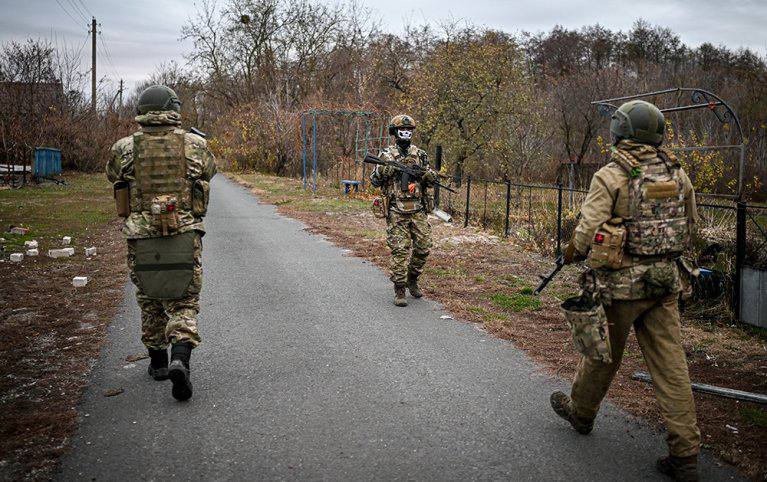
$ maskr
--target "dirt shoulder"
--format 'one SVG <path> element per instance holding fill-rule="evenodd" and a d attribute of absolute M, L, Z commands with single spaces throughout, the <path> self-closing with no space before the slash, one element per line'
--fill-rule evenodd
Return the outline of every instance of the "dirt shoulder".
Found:
<path fill-rule="evenodd" d="M 539 299 L 531 294 L 538 281 L 537 275 L 551 269 L 553 262 L 514 243 L 473 228 L 456 227 L 432 219 L 434 246 L 421 285 L 427 296 L 440 302 L 459 320 L 482 324 L 486 330 L 524 350 L 553 376 L 571 380 L 578 358 L 558 306 L 563 299 L 577 291 L 578 268 L 566 268 Z M 227 174 L 253 191 L 262 202 L 275 204 L 280 212 L 304 222 L 315 232 L 352 251 L 354 255 L 367 259 L 388 270 L 389 254 L 385 241 L 385 222 L 372 216 L 369 199 L 365 195 L 343 196 L 333 190 L 320 190 L 317 195 L 304 194 L 300 180 L 252 174 Z M 692 379 L 697 382 L 767 394 L 767 333 L 741 326 L 685 319 L 683 323 L 683 337 Z M 767 436 L 767 410 L 762 406 L 695 393 L 695 397 L 704 445 L 725 461 L 734 464 L 745 475 L 756 480 L 767 478 L 767 452 L 763 449 Z M 631 374 L 646 370 L 636 338 L 631 337 L 619 372 L 610 390 L 610 399 L 628 412 L 644 419 L 660 430 L 662 424 L 651 385 L 633 380 Z M 392 297 L 394 293 L 386 292 L 380 296 Z"/>
<path fill-rule="evenodd" d="M 121 299 L 126 276 L 124 246 L 114 214 L 111 189 L 102 174 L 84 175 L 65 175 L 66 187 L 48 184 L 16 190 L 0 189 L 0 222 L 3 251 L 0 255 L 0 480 L 46 480 L 51 477 L 77 426 L 76 408 L 87 382 L 86 377 L 104 341 L 106 330 Z M 48 249 L 63 248 L 62 236 L 72 236 L 71 247 L 75 249 L 75 256 L 55 259 L 46 256 Z M 40 256 L 26 256 L 21 263 L 9 262 L 10 253 L 25 253 L 24 241 L 38 241 Z M 14 235 L 7 232 L 9 226 L 25 226 L 30 230 L 27 235 Z M 75 288 L 72 284 L 73 276 L 86 276 L 90 279 L 85 287 Z M 85 247 L 96 247 L 97 255 L 85 257 Z"/>

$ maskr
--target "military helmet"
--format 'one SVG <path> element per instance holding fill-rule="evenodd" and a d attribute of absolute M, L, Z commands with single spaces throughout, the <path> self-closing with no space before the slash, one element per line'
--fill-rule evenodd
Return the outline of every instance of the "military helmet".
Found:
<path fill-rule="evenodd" d="M 630 139 L 642 143 L 658 146 L 663 142 L 665 129 L 665 119 L 663 113 L 654 105 L 648 102 L 640 100 L 633 100 L 622 105 L 613 113 L 610 128 L 611 133 L 619 139 Z"/>
<path fill-rule="evenodd" d="M 391 119 L 389 124 L 388 129 L 389 134 L 393 136 L 396 135 L 396 130 L 399 129 L 408 128 L 413 130 L 416 128 L 416 124 L 413 118 L 406 114 L 401 114 L 395 116 Z"/>
<path fill-rule="evenodd" d="M 171 111 L 180 112 L 181 107 L 181 103 L 176 94 L 171 88 L 163 85 L 152 85 L 141 92 L 139 96 L 137 109 L 139 114 L 145 114 L 152 111 Z"/>

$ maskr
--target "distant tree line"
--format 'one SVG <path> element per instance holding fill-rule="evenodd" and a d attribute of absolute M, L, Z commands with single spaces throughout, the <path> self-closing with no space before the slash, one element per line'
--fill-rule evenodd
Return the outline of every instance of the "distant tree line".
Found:
<path fill-rule="evenodd" d="M 573 30 L 557 26 L 548 32 L 513 34 L 460 22 L 405 27 L 401 34 L 358 4 L 329 5 L 303 0 L 203 0 L 179 34 L 193 46 L 186 63 L 164 63 L 136 90 L 155 82 L 170 84 L 184 101 L 184 122 L 210 132 L 211 143 L 222 163 L 287 175 L 299 174 L 301 161 L 300 112 L 311 107 L 380 111 L 379 124 L 389 115 L 403 111 L 412 114 L 419 123 L 416 142 L 432 153 L 436 144 L 444 146 L 446 172 L 496 178 L 552 182 L 562 173 L 560 165 L 587 166 L 604 163 L 609 142 L 608 121 L 589 103 L 594 100 L 678 86 L 697 87 L 715 92 L 731 103 L 740 116 L 747 142 L 746 191 L 759 199 L 767 197 L 760 181 L 767 173 L 765 125 L 767 121 L 767 66 L 763 57 L 748 49 L 735 50 L 707 43 L 695 48 L 685 45 L 674 31 L 639 20 L 629 31 L 615 31 L 596 24 Z M 739 143 L 733 123 L 723 123 L 707 110 L 668 115 L 668 143 L 679 146 Z M 709 152 L 682 156 L 699 190 L 729 194 L 734 188 L 736 154 Z M 335 157 L 352 156 L 355 133 L 348 118 L 324 119 L 318 145 L 325 167 Z M 665 106 L 690 102 L 690 97 L 653 99 Z M 5 74 L 6 56 L 0 56 L 0 80 Z"/>

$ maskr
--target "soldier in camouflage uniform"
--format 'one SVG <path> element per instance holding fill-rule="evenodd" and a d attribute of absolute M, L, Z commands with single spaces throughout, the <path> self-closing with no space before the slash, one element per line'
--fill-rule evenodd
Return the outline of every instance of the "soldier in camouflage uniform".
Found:
<path fill-rule="evenodd" d="M 420 298 L 422 293 L 418 285 L 418 278 L 422 273 L 432 245 L 431 230 L 427 215 L 434 207 L 433 197 L 429 191 L 438 176 L 429 166 L 426 152 L 411 144 L 411 140 L 415 127 L 415 121 L 409 115 L 397 115 L 391 119 L 388 129 L 389 134 L 395 139 L 395 145 L 389 146 L 381 152 L 380 157 L 383 161 L 398 161 L 410 167 L 422 168 L 425 174 L 419 179 L 412 179 L 391 165 L 377 166 L 370 176 L 371 184 L 382 189 L 387 222 L 387 243 L 392 253 L 391 270 L 391 279 L 394 284 L 396 306 L 407 306 L 406 287 L 414 298 Z"/>
<path fill-rule="evenodd" d="M 654 385 L 656 398 L 667 427 L 670 456 L 658 460 L 657 469 L 677 480 L 697 481 L 697 457 L 700 439 L 685 353 L 682 348 L 678 299 L 686 271 L 682 269 L 681 254 L 688 245 L 691 230 L 697 219 L 695 196 L 690 180 L 672 153 L 661 148 L 665 126 L 664 115 L 653 105 L 643 101 L 631 101 L 621 106 L 613 115 L 611 129 L 615 142 L 611 152 L 612 161 L 595 174 L 581 212 L 581 218 L 565 255 L 565 263 L 587 258 L 591 269 L 583 279 L 592 281 L 583 287 L 585 292 L 596 293 L 604 309 L 607 321 L 608 353 L 582 356 L 577 369 L 570 397 L 560 391 L 552 394 L 551 403 L 555 412 L 570 423 L 580 434 L 589 434 L 600 405 L 620 365 L 629 331 L 633 326 Z M 608 239 L 622 240 L 607 257 L 600 255 Z"/>
<path fill-rule="evenodd" d="M 214 158 L 202 136 L 186 132 L 180 128 L 180 101 L 169 87 L 154 85 L 140 94 L 137 120 L 141 129 L 130 136 L 118 140 L 112 147 L 112 155 L 106 167 L 107 178 L 114 184 L 116 198 L 125 199 L 121 215 L 125 217 L 123 231 L 128 243 L 128 262 L 132 282 L 136 285 L 136 296 L 142 315 L 142 340 L 150 355 L 149 374 L 156 380 L 172 379 L 173 387 L 172 394 L 176 399 L 185 400 L 192 396 L 189 368 L 190 351 L 201 342 L 197 327 L 197 318 L 202 277 L 201 257 L 204 228 L 202 218 L 206 215 L 209 192 L 209 182 L 216 172 Z M 171 343 L 171 361 L 169 366 L 167 348 Z"/>

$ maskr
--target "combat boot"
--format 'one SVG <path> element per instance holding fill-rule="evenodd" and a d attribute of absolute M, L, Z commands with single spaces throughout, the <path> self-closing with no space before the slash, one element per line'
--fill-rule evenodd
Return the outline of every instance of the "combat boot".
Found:
<path fill-rule="evenodd" d="M 394 305 L 401 307 L 407 306 L 406 293 L 406 285 L 397 283 L 395 286 L 395 296 Z"/>
<path fill-rule="evenodd" d="M 418 285 L 418 276 L 410 274 L 408 276 L 408 282 L 407 286 L 410 293 L 414 298 L 420 298 L 423 296 L 423 292 L 421 290 Z"/>
<path fill-rule="evenodd" d="M 662 473 L 672 478 L 677 481 L 686 482 L 698 482 L 697 455 L 685 457 L 678 457 L 670 455 L 666 457 L 658 459 L 656 463 L 656 468 Z"/>
<path fill-rule="evenodd" d="M 159 381 L 168 380 L 168 358 L 167 349 L 155 349 L 149 348 L 148 351 L 150 358 L 150 363 L 148 369 L 148 373 L 154 380 Z"/>
<path fill-rule="evenodd" d="M 583 435 L 587 435 L 592 431 L 594 419 L 578 416 L 573 409 L 572 406 L 570 397 L 561 391 L 557 391 L 551 394 L 550 401 L 551 405 L 556 414 L 568 421 L 577 432 Z"/>
<path fill-rule="evenodd" d="M 191 343 L 173 343 L 171 350 L 171 360 L 168 371 L 168 375 L 172 382 L 172 396 L 178 400 L 185 401 L 192 397 L 192 385 L 190 379 L 190 359 L 192 348 Z"/>

